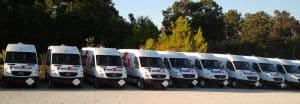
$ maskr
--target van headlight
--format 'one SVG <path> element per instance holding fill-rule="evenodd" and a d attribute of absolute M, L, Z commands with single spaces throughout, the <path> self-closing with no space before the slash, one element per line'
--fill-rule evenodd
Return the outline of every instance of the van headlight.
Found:
<path fill-rule="evenodd" d="M 294 80 L 298 80 L 297 76 L 293 75 L 291 75 L 291 78 Z"/>
<path fill-rule="evenodd" d="M 10 76 L 11 74 L 11 70 L 7 69 L 5 69 L 4 75 Z"/>
<path fill-rule="evenodd" d="M 179 78 L 183 78 L 183 75 L 181 73 L 177 72 L 175 72 L 176 77 Z"/>
<path fill-rule="evenodd" d="M 51 71 L 52 75 L 53 76 L 57 76 L 55 77 L 59 76 L 59 75 L 58 71 L 54 70 Z"/>
<path fill-rule="evenodd" d="M 151 73 L 147 70 L 145 70 L 144 74 L 145 78 L 151 78 Z"/>

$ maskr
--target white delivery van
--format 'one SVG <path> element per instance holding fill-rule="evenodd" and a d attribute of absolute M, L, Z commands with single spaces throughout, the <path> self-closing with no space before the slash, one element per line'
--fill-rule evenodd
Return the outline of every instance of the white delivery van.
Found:
<path fill-rule="evenodd" d="M 246 59 L 239 55 L 220 54 L 219 54 L 212 54 L 217 57 L 218 57 L 221 62 L 222 67 L 225 68 L 225 69 L 229 75 L 229 77 L 232 87 L 241 87 L 241 85 L 246 85 L 251 88 L 255 87 L 259 87 L 260 85 L 259 79 L 260 79 L 258 74 L 255 72 L 253 70 L 250 65 L 249 60 Z"/>
<path fill-rule="evenodd" d="M 167 70 L 163 65 L 163 62 L 157 52 L 152 50 L 134 49 L 119 49 L 118 51 L 120 52 L 123 60 L 124 65 L 127 71 L 127 75 L 128 75 L 127 81 L 136 84 L 140 88 L 150 87 L 151 86 L 155 87 L 168 88 L 170 76 Z"/>
<path fill-rule="evenodd" d="M 191 66 L 189 61 L 187 57 L 182 53 L 178 52 L 166 51 L 157 51 L 161 56 L 164 62 L 164 64 L 167 68 L 171 76 L 171 86 L 178 85 L 186 85 L 189 87 L 193 87 L 197 85 L 198 83 L 198 75 L 195 69 Z"/>
<path fill-rule="evenodd" d="M 46 79 L 48 80 L 48 84 L 50 88 L 55 87 L 55 85 L 62 84 L 66 84 L 73 85 L 80 88 L 81 87 L 83 86 L 83 69 L 81 61 L 80 53 L 77 47 L 73 46 L 69 46 L 63 45 L 58 46 L 52 45 L 54 46 L 49 46 L 46 55 L 46 66 L 47 64 L 46 71 Z"/>
<path fill-rule="evenodd" d="M 278 72 L 282 73 L 285 78 L 285 80 L 287 84 L 287 88 L 296 88 L 300 89 L 300 75 L 299 64 L 295 63 L 290 60 L 281 59 L 275 58 L 267 58 L 270 60 L 275 63 L 278 71 Z"/>
<path fill-rule="evenodd" d="M 81 51 L 82 61 L 83 59 L 84 75 L 86 80 L 93 83 L 94 87 L 97 88 L 99 87 L 99 84 L 106 84 L 114 86 L 119 88 L 123 88 L 125 87 L 127 75 L 125 67 L 123 65 L 121 57 L 119 52 L 115 48 L 93 47 L 83 47 Z"/>
<path fill-rule="evenodd" d="M 39 81 L 38 64 L 37 65 L 38 62 L 36 49 L 34 45 L 28 44 L 19 43 L 17 44 L 8 44 L 6 48 L 4 64 L 4 67 L 2 79 L 2 87 L 7 87 L 5 86 L 9 83 L 21 83 L 26 84 L 31 87 L 36 87 Z"/>
<path fill-rule="evenodd" d="M 274 64 L 266 58 L 262 57 L 250 56 L 243 56 L 251 62 L 252 69 L 257 72 L 260 77 L 261 87 L 263 88 L 268 87 L 281 88 L 285 88 L 286 86 L 284 76 L 279 72 L 277 70 Z"/>
<path fill-rule="evenodd" d="M 209 53 L 188 52 L 187 52 L 183 52 L 188 58 L 190 61 L 192 65 L 196 70 L 197 71 L 200 83 L 200 86 L 203 87 L 210 85 L 215 85 L 219 87 L 224 87 L 228 85 L 229 84 L 228 80 L 228 76 L 227 72 L 223 69 L 221 67 L 220 62 L 217 57 L 216 57 Z"/>

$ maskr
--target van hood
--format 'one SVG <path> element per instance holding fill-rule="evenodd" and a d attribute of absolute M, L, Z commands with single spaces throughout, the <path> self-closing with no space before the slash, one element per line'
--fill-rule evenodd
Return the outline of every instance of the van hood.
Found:
<path fill-rule="evenodd" d="M 274 77 L 283 77 L 283 75 L 279 74 L 281 73 L 275 72 L 269 72 L 270 75 Z"/>
<path fill-rule="evenodd" d="M 146 71 L 147 70 L 152 74 L 166 74 L 167 72 L 165 68 L 149 67 L 145 67 Z"/>
<path fill-rule="evenodd" d="M 179 72 L 185 74 L 196 74 L 196 73 L 195 69 L 191 68 L 176 68 L 179 69 Z"/>
<path fill-rule="evenodd" d="M 241 72 L 244 72 L 242 73 L 248 76 L 257 76 L 256 72 L 248 70 L 241 70 Z"/>
<path fill-rule="evenodd" d="M 223 70 L 219 69 L 209 69 L 212 73 L 217 74 L 225 74 L 227 73 Z"/>

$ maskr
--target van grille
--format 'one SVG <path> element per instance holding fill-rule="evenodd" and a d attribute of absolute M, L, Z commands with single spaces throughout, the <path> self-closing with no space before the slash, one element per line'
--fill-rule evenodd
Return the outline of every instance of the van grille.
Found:
<path fill-rule="evenodd" d="M 246 77 L 250 80 L 257 80 L 257 77 L 253 76 L 248 76 Z"/>
<path fill-rule="evenodd" d="M 215 78 L 218 79 L 225 79 L 226 77 L 226 75 L 215 75 Z"/>
<path fill-rule="evenodd" d="M 122 75 L 122 73 L 106 73 L 106 76 L 109 77 L 121 77 Z"/>
<path fill-rule="evenodd" d="M 195 78 L 195 75 L 193 74 L 183 74 L 183 77 L 186 78 Z"/>
<path fill-rule="evenodd" d="M 156 78 L 160 79 L 161 78 L 165 78 L 166 76 L 167 75 L 159 74 L 152 74 L 151 76 L 152 78 Z"/>
<path fill-rule="evenodd" d="M 31 73 L 32 72 L 24 71 L 12 71 L 12 75 L 19 76 L 29 76 Z"/>
<path fill-rule="evenodd" d="M 273 78 L 275 82 L 276 81 L 283 81 L 283 78 Z"/>
<path fill-rule="evenodd" d="M 59 72 L 60 76 L 69 77 L 73 77 L 77 75 L 77 72 Z"/>

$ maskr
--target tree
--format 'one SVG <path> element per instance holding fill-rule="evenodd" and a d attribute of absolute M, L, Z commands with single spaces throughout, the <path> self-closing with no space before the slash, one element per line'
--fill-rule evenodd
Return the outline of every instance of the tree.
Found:
<path fill-rule="evenodd" d="M 181 1 L 176 1 L 172 6 L 163 11 L 163 17 L 164 15 L 163 24 L 167 31 L 166 34 L 170 34 L 171 30 L 171 23 L 181 16 L 186 18 L 188 19 L 190 24 L 193 31 L 191 32 L 196 33 L 199 27 L 203 27 L 204 38 L 210 42 L 214 43 L 225 39 L 224 30 L 224 14 L 222 13 L 222 9 L 215 1 L 211 0 L 202 0 L 199 2 L 194 2 L 190 0 L 179 0 Z"/>
<path fill-rule="evenodd" d="M 236 11 L 238 10 L 229 10 L 226 14 L 225 12 L 224 19 L 225 25 L 224 32 L 226 36 L 227 41 L 228 40 L 237 39 L 240 35 L 241 34 L 242 22 L 241 14 Z"/>
<path fill-rule="evenodd" d="M 207 50 L 207 46 L 208 46 L 203 37 L 201 28 L 199 28 L 197 34 L 192 34 L 192 30 L 189 24 L 187 19 L 183 17 L 179 17 L 176 21 L 175 23 L 172 23 L 171 30 L 172 35 L 167 36 L 165 32 L 162 32 L 160 36 L 158 37 L 157 42 L 153 42 L 155 41 L 151 39 L 148 39 L 148 40 L 145 44 L 146 49 L 150 49 L 154 47 L 156 50 L 167 51 L 165 50 L 176 51 L 191 51 L 206 52 Z M 153 43 L 155 43 L 155 44 L 153 47 Z"/>
<path fill-rule="evenodd" d="M 150 50 L 154 50 L 155 48 L 155 40 L 151 38 L 150 38 L 146 40 L 144 48 Z"/>
<path fill-rule="evenodd" d="M 159 35 L 159 31 L 155 24 L 147 17 L 142 17 L 144 16 L 138 17 L 136 20 L 133 14 L 129 14 L 130 23 L 131 29 L 132 34 L 125 39 L 126 40 L 124 44 L 127 48 L 137 48 L 140 46 L 138 45 L 144 44 L 147 39 L 150 38 L 155 38 Z"/>
<path fill-rule="evenodd" d="M 208 45 L 203 36 L 201 27 L 199 27 L 197 34 L 194 36 L 193 41 L 194 49 L 193 47 L 194 51 L 205 53 L 206 52 L 207 52 Z"/>
<path fill-rule="evenodd" d="M 265 54 L 264 50 L 267 46 L 268 40 L 268 34 L 271 28 L 273 22 L 272 21 L 271 16 L 266 13 L 262 11 L 261 11 L 254 14 L 245 14 L 244 22 L 243 23 L 241 41 L 244 43 L 249 43 L 252 47 L 248 50 L 254 54 L 258 54 L 262 55 L 264 52 Z"/>

